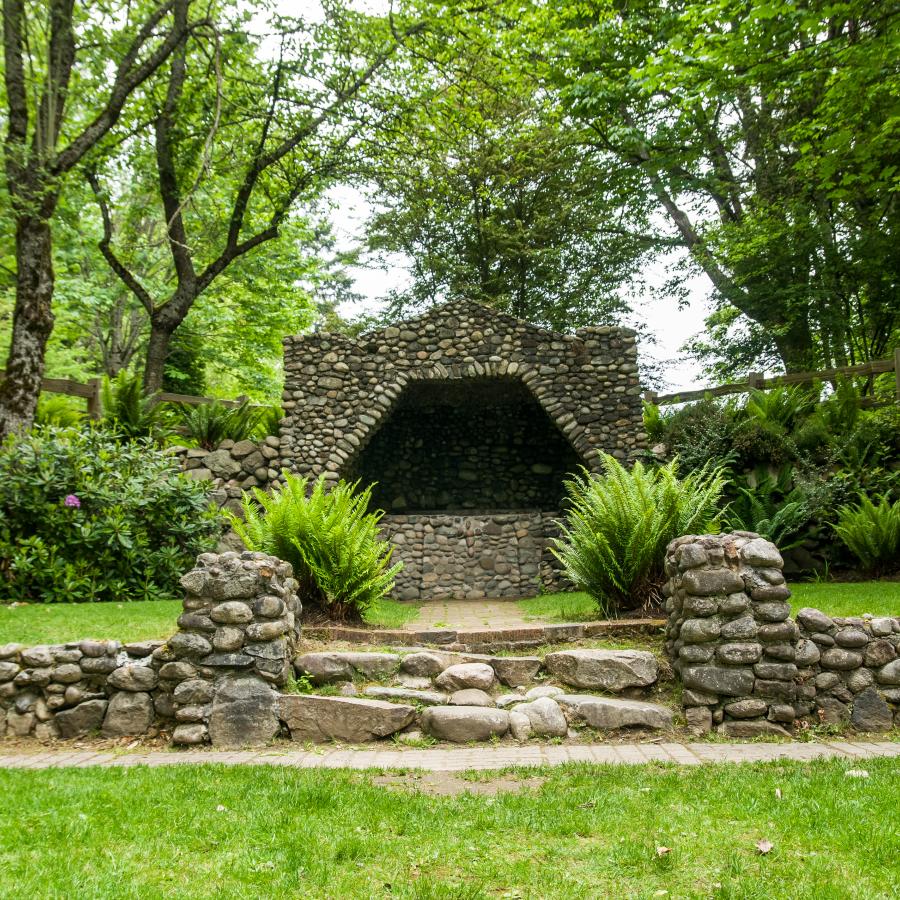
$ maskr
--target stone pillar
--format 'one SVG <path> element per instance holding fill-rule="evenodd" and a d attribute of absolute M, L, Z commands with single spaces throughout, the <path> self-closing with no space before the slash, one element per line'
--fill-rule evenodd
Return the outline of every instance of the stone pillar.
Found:
<path fill-rule="evenodd" d="M 668 546 L 665 566 L 668 621 L 666 649 L 683 683 L 682 702 L 689 725 L 698 733 L 706 732 L 715 724 L 722 733 L 737 737 L 750 737 L 762 734 L 785 734 L 796 718 L 809 712 L 808 703 L 798 693 L 798 666 L 808 666 L 816 661 L 804 659 L 797 643 L 797 627 L 790 617 L 789 592 L 781 571 L 784 563 L 775 545 L 752 532 L 735 532 L 730 534 L 680 537 Z"/>
<path fill-rule="evenodd" d="M 257 552 L 201 554 L 194 569 L 180 579 L 185 590 L 184 613 L 178 618 L 179 631 L 155 652 L 161 682 L 170 689 L 176 725 L 172 741 L 177 744 L 198 744 L 209 740 L 216 746 L 237 746 L 263 743 L 275 735 L 278 729 L 275 687 L 286 684 L 299 637 L 300 605 L 290 564 Z"/>

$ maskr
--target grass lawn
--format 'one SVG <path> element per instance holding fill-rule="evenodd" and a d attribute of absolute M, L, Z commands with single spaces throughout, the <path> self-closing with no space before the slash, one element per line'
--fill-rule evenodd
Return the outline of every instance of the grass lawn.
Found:
<path fill-rule="evenodd" d="M 139 601 L 127 603 L 35 604 L 13 607 L 0 605 L 0 644 L 11 642 L 26 644 L 61 643 L 85 638 L 116 639 L 124 642 L 167 638 L 177 631 L 176 620 L 183 609 L 180 601 Z M 418 615 L 418 606 L 386 600 L 366 615 L 370 624 L 393 628 L 399 627 Z"/>
<path fill-rule="evenodd" d="M 900 582 L 872 581 L 855 583 L 810 583 L 790 582 L 789 586 L 793 595 L 791 601 L 794 614 L 802 607 L 815 607 L 832 616 L 848 616 L 869 613 L 876 615 L 900 615 Z M 590 621 L 598 618 L 597 607 L 586 593 L 575 592 L 550 594 L 522 600 L 518 602 L 527 618 L 539 619 L 558 622 Z"/>
<path fill-rule="evenodd" d="M 791 603 L 794 613 L 802 607 L 811 607 L 817 608 L 833 616 L 849 616 L 870 613 L 874 615 L 900 615 L 900 582 L 873 581 L 854 583 L 789 583 L 792 594 Z"/>
<path fill-rule="evenodd" d="M 434 796 L 405 789 L 416 783 L 413 773 L 399 786 L 381 787 L 366 773 L 221 766 L 0 772 L 0 895 L 12 898 L 57 897 L 126 898 L 160 897 L 465 898 L 725 897 L 758 898 L 888 898 L 900 895 L 900 837 L 895 816 L 900 793 L 897 759 L 695 767 L 570 766 L 503 775 L 506 784 L 525 777 L 530 786 L 520 792 Z M 472 773 L 473 789 L 500 776 Z M 847 777 L 847 769 L 866 769 L 869 778 Z M 772 842 L 769 853 L 759 853 L 758 841 Z"/>

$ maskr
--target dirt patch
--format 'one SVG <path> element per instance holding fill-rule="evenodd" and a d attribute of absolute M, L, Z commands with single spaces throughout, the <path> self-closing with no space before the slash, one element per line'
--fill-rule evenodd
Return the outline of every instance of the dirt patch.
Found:
<path fill-rule="evenodd" d="M 410 773 L 383 774 L 371 777 L 372 783 L 384 787 L 422 793 L 435 796 L 455 796 L 465 793 L 492 797 L 505 792 L 517 793 L 526 790 L 537 790 L 546 781 L 546 777 L 530 776 L 521 778 L 508 773 L 492 778 L 481 777 L 477 780 L 470 780 L 449 772 L 408 772 Z M 482 777 L 488 773 L 478 773 Z"/>

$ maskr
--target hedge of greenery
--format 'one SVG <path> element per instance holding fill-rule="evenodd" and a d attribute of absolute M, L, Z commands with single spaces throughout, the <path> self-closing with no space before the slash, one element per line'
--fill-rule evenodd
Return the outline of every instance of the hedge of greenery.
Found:
<path fill-rule="evenodd" d="M 119 601 L 171 598 L 180 594 L 178 579 L 191 565 L 197 554 L 214 548 L 222 528 L 221 516 L 209 503 L 210 484 L 196 481 L 182 474 L 176 460 L 147 440 L 127 440 L 102 429 L 71 429 L 46 427 L 0 446 L 0 602 Z"/>
<path fill-rule="evenodd" d="M 900 531 L 900 407 L 895 404 L 867 410 L 859 391 L 849 382 L 841 382 L 822 402 L 816 386 L 754 391 L 744 400 L 707 399 L 668 411 L 648 405 L 644 419 L 652 441 L 659 443 L 666 459 L 677 455 L 682 473 L 709 464 L 724 467 L 727 477 L 723 499 L 724 527 L 756 531 L 774 541 L 800 570 L 850 568 L 884 575 L 900 567 L 895 535 Z M 869 531 L 871 540 L 862 539 Z"/>

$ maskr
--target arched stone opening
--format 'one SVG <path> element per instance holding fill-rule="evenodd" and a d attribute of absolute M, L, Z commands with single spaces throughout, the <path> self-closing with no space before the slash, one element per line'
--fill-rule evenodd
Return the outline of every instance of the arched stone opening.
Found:
<path fill-rule="evenodd" d="M 527 510 L 559 510 L 564 494 L 563 480 L 583 463 L 580 457 L 525 384 L 514 376 L 486 376 L 464 378 L 411 380 L 345 470 L 348 477 L 373 485 L 373 504 L 389 513 L 476 513 Z"/>

